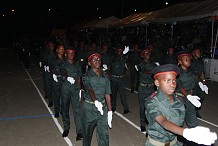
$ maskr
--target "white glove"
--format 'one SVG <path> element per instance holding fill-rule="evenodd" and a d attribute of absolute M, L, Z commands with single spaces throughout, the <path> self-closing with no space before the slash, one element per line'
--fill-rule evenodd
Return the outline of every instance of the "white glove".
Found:
<path fill-rule="evenodd" d="M 136 64 L 135 67 L 136 71 L 138 71 L 138 68 Z"/>
<path fill-rule="evenodd" d="M 47 68 L 48 67 L 44 66 L 44 70 L 46 73 Z"/>
<path fill-rule="evenodd" d="M 208 94 L 208 87 L 205 85 L 203 85 L 205 93 Z"/>
<path fill-rule="evenodd" d="M 103 64 L 103 71 L 107 70 L 108 68 L 106 64 Z"/>
<path fill-rule="evenodd" d="M 50 72 L 49 67 L 48 65 L 46 68 L 46 69 L 49 73 Z"/>
<path fill-rule="evenodd" d="M 183 132 L 183 137 L 190 141 L 192 141 L 199 144 L 210 145 L 216 142 L 214 141 L 217 140 L 217 134 L 214 132 L 210 132 L 210 129 L 205 127 L 198 126 L 194 128 L 185 128 Z"/>
<path fill-rule="evenodd" d="M 58 82 L 57 75 L 53 74 L 53 78 L 55 82 Z"/>
<path fill-rule="evenodd" d="M 125 64 L 125 68 L 128 69 L 128 67 L 126 63 Z"/>
<path fill-rule="evenodd" d="M 202 91 L 206 90 L 204 88 L 204 86 L 202 82 L 200 82 L 198 83 L 198 84 Z"/>
<path fill-rule="evenodd" d="M 39 66 L 41 69 L 42 65 L 42 62 L 39 62 Z"/>
<path fill-rule="evenodd" d="M 67 77 L 67 80 L 72 84 L 76 83 L 75 82 L 74 78 L 70 77 Z"/>
<path fill-rule="evenodd" d="M 200 107 L 201 106 L 201 102 L 199 100 L 201 99 L 197 96 L 187 95 L 187 99 L 196 107 Z"/>
<path fill-rule="evenodd" d="M 81 101 L 82 93 L 83 89 L 80 89 L 79 94 L 79 101 Z"/>
<path fill-rule="evenodd" d="M 123 52 L 123 54 L 125 54 L 129 52 L 129 46 L 125 46 L 125 48 Z"/>
<path fill-rule="evenodd" d="M 112 128 L 112 115 L 113 115 L 112 111 L 108 111 L 108 124 L 109 128 Z"/>
<path fill-rule="evenodd" d="M 103 107 L 102 103 L 97 100 L 96 99 L 94 103 L 101 115 L 103 115 Z"/>
<path fill-rule="evenodd" d="M 155 62 L 156 65 L 159 66 L 160 66 L 159 62 Z"/>
<path fill-rule="evenodd" d="M 88 65 L 86 65 L 86 72 L 88 69 Z"/>

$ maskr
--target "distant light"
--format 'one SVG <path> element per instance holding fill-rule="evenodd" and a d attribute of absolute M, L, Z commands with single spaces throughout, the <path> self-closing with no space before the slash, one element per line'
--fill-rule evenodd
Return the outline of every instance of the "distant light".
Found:
<path fill-rule="evenodd" d="M 138 10 L 135 9 L 134 11 L 136 12 Z"/>
<path fill-rule="evenodd" d="M 50 7 L 48 10 L 51 11 Z"/>
<path fill-rule="evenodd" d="M 98 6 L 97 8 L 97 12 L 99 10 Z"/>
<path fill-rule="evenodd" d="M 100 15 L 99 19 L 103 18 L 101 17 Z"/>
<path fill-rule="evenodd" d="M 6 15 L 3 14 L 2 16 L 4 17 Z"/>
<path fill-rule="evenodd" d="M 15 10 L 13 9 L 10 11 L 15 12 Z"/>
<path fill-rule="evenodd" d="M 166 5 L 168 5 L 168 2 L 166 2 Z"/>

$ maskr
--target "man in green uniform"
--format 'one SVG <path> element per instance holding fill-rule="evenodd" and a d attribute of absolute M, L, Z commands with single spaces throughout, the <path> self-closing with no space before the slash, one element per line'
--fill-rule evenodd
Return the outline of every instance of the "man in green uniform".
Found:
<path fill-rule="evenodd" d="M 168 47 L 166 56 L 164 58 L 164 64 L 177 64 L 177 59 L 176 61 L 175 52 L 174 54 L 175 50 L 173 47 Z"/>
<path fill-rule="evenodd" d="M 140 122 L 140 127 L 142 132 L 143 132 L 147 129 L 144 127 L 148 124 L 144 112 L 145 112 L 144 101 L 148 96 L 152 94 L 155 90 L 152 76 L 151 71 L 156 65 L 155 63 L 150 60 L 151 52 L 149 48 L 145 48 L 141 53 L 142 61 L 136 66 L 136 70 L 138 70 L 140 74 L 140 76 L 139 81 L 140 81 L 138 89 L 138 97 L 140 109 L 139 108 Z"/>
<path fill-rule="evenodd" d="M 104 71 L 108 74 L 110 74 L 110 71 L 112 63 L 112 56 L 109 54 L 108 49 L 108 45 L 107 44 L 103 44 L 101 48 L 101 52 L 100 56 L 101 54 L 102 63 L 101 63 L 103 68 L 103 72 Z"/>
<path fill-rule="evenodd" d="M 157 87 L 157 92 L 154 93 L 145 100 L 145 104 L 146 110 L 145 114 L 149 122 L 147 129 L 148 136 L 146 140 L 145 146 L 178 146 L 182 145 L 177 139 L 177 135 L 180 135 L 187 139 L 187 140 L 195 142 L 199 144 L 203 144 L 210 145 L 215 142 L 217 138 L 217 134 L 209 131 L 211 130 L 205 127 L 185 128 L 182 127 L 184 122 L 185 116 L 185 107 L 182 98 L 175 95 L 174 93 L 176 86 L 176 77 L 179 73 L 179 69 L 176 65 L 172 64 L 169 64 L 161 66 L 155 67 L 152 71 L 155 80 L 154 82 Z"/>
<path fill-rule="evenodd" d="M 109 142 L 108 125 L 111 129 L 112 127 L 111 123 L 112 121 L 111 101 L 110 98 L 111 90 L 110 86 L 110 82 L 109 78 L 101 68 L 101 58 L 100 54 L 94 51 L 92 51 L 88 53 L 88 65 L 91 67 L 87 72 L 82 79 L 85 90 L 85 92 L 84 96 L 85 100 L 83 106 L 82 123 L 83 121 L 83 131 L 84 135 L 83 140 L 83 146 L 90 146 L 94 129 L 97 128 L 96 130 L 97 140 L 98 146 L 109 146 Z"/>
<path fill-rule="evenodd" d="M 112 97 L 112 111 L 114 112 L 116 109 L 116 104 L 117 94 L 119 90 L 119 93 L 121 101 L 123 108 L 123 113 L 126 114 L 130 112 L 128 103 L 127 98 L 125 86 L 125 75 L 127 66 L 126 61 L 127 63 L 127 59 L 124 55 L 124 49 L 121 47 L 119 47 L 118 46 L 116 55 L 112 58 L 111 75 L 110 74 L 111 79 L 111 83 Z M 127 53 L 126 51 L 125 53 Z"/>
<path fill-rule="evenodd" d="M 191 64 L 190 68 L 191 72 L 195 74 L 197 81 L 198 84 L 196 84 L 196 89 L 195 87 L 196 93 L 196 95 L 201 98 L 200 99 L 201 104 L 202 104 L 205 97 L 205 93 L 209 94 L 208 93 L 208 88 L 205 83 L 205 76 L 204 69 L 204 65 L 203 61 L 201 57 L 201 52 L 199 47 L 194 47 L 192 50 L 192 55 Z M 200 114 L 198 112 L 199 109 L 196 108 L 197 113 L 197 117 L 200 118 L 201 118 Z"/>
<path fill-rule="evenodd" d="M 61 92 L 61 103 L 62 115 L 63 119 L 64 131 L 62 135 L 62 137 L 67 137 L 69 132 L 70 126 L 70 120 L 69 111 L 70 103 L 72 104 L 74 120 L 76 127 L 76 131 L 77 135 L 76 140 L 78 140 L 82 139 L 83 135 L 82 128 L 81 115 L 80 104 L 81 80 L 81 69 L 80 65 L 74 62 L 74 50 L 73 50 L 70 48 L 69 48 L 65 50 L 66 61 L 62 64 L 61 70 L 63 78 L 63 82 Z"/>
<path fill-rule="evenodd" d="M 53 77 L 53 92 L 54 104 L 55 118 L 59 118 L 60 108 L 60 99 L 61 89 L 63 81 L 62 82 L 61 67 L 63 62 L 65 61 L 64 56 L 64 46 L 62 45 L 58 45 L 56 49 L 57 55 L 55 55 L 54 59 L 51 66 L 51 70 Z"/>
<path fill-rule="evenodd" d="M 191 64 L 190 55 L 186 50 L 183 50 L 177 53 L 177 59 L 180 66 L 180 75 L 177 81 L 177 85 L 176 92 L 177 95 L 183 96 L 184 101 L 187 109 L 186 116 L 186 123 L 189 128 L 192 128 L 197 126 L 198 124 L 195 107 L 199 107 L 201 106 L 200 99 L 195 93 L 196 80 L 195 75 L 191 72 L 190 72 L 189 68 Z"/>

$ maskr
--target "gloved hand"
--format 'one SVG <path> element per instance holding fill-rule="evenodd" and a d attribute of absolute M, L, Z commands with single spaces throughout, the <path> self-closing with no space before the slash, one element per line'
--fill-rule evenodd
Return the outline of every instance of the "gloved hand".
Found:
<path fill-rule="evenodd" d="M 46 72 L 47 71 L 47 67 L 45 65 L 44 67 L 44 71 Z"/>
<path fill-rule="evenodd" d="M 129 46 L 125 46 L 123 53 L 124 54 L 128 53 L 129 51 Z"/>
<path fill-rule="evenodd" d="M 201 106 L 201 102 L 199 100 L 201 99 L 197 96 L 187 95 L 187 99 L 196 107 L 200 107 Z"/>
<path fill-rule="evenodd" d="M 160 66 L 159 62 L 155 62 L 156 65 L 159 66 Z"/>
<path fill-rule="evenodd" d="M 202 82 L 200 82 L 198 83 L 198 84 L 202 91 L 206 90 L 204 88 L 204 86 Z"/>
<path fill-rule="evenodd" d="M 46 70 L 49 72 L 50 72 L 49 67 L 50 66 L 46 66 Z"/>
<path fill-rule="evenodd" d="M 67 80 L 72 84 L 76 83 L 75 82 L 74 78 L 70 77 L 67 77 Z"/>
<path fill-rule="evenodd" d="M 112 128 L 112 118 L 113 112 L 112 111 L 108 111 L 108 124 L 109 128 Z"/>
<path fill-rule="evenodd" d="M 210 132 L 210 129 L 205 127 L 198 126 L 194 128 L 185 128 L 183 132 L 183 137 L 190 141 L 192 141 L 199 144 L 210 145 L 216 142 L 214 141 L 217 140 L 217 134 L 214 132 Z"/>
<path fill-rule="evenodd" d="M 39 66 L 41 69 L 42 65 L 42 62 L 39 62 Z"/>
<path fill-rule="evenodd" d="M 135 67 L 136 71 L 138 71 L 138 68 L 136 64 Z"/>
<path fill-rule="evenodd" d="M 86 65 L 86 72 L 88 69 L 88 65 Z"/>
<path fill-rule="evenodd" d="M 53 74 L 53 78 L 55 82 L 58 82 L 57 75 Z"/>
<path fill-rule="evenodd" d="M 103 115 L 103 107 L 102 103 L 97 100 L 96 99 L 94 103 L 101 115 Z"/>
<path fill-rule="evenodd" d="M 205 93 L 208 94 L 208 87 L 205 85 L 203 85 Z"/>
<path fill-rule="evenodd" d="M 106 64 L 103 64 L 103 71 L 107 70 L 108 68 Z"/>
<path fill-rule="evenodd" d="M 125 68 L 128 69 L 128 67 L 126 63 L 125 64 Z"/>
<path fill-rule="evenodd" d="M 83 89 L 80 89 L 79 94 L 79 101 L 81 101 L 82 93 Z"/>

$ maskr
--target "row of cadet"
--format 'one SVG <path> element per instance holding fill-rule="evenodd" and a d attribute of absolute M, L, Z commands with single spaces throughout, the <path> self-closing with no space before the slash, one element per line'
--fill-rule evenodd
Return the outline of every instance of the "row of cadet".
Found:
<path fill-rule="evenodd" d="M 73 112 L 76 128 L 77 135 L 76 140 L 83 139 L 83 145 L 87 146 L 91 144 L 91 138 L 95 127 L 102 128 L 96 132 L 101 136 L 96 138 L 99 146 L 101 142 L 105 143 L 102 145 L 109 145 L 108 126 L 111 128 L 112 116 L 113 112 L 116 111 L 116 101 L 118 90 L 120 96 L 124 114 L 130 113 L 129 107 L 126 95 L 125 82 L 126 82 L 125 77 L 126 70 L 130 67 L 130 79 L 132 92 L 134 92 L 134 87 L 135 77 L 139 76 L 135 86 L 138 92 L 138 96 L 140 108 L 140 126 L 142 132 L 146 131 L 148 133 L 150 140 L 163 141 L 152 136 L 153 132 L 149 130 L 149 125 L 152 121 L 147 117 L 149 117 L 145 102 L 145 99 L 153 98 L 156 89 L 158 92 L 161 88 L 156 85 L 152 75 L 152 70 L 161 64 L 152 60 L 152 49 L 147 47 L 139 53 L 136 45 L 132 51 L 129 51 L 129 47 L 117 47 L 114 55 L 108 54 L 108 47 L 106 44 L 102 45 L 101 51 L 95 51 L 96 45 L 92 44 L 89 50 L 84 49 L 84 44 L 80 43 L 80 48 L 73 49 L 72 47 L 67 47 L 63 45 L 56 45 L 52 42 L 48 42 L 40 54 L 40 60 L 39 64 L 43 71 L 43 78 L 45 90 L 45 98 L 48 98 L 48 106 L 50 107 L 54 106 L 55 117 L 58 118 L 60 112 L 62 116 L 64 128 L 63 137 L 68 136 L 70 125 L 70 118 L 69 111 L 70 103 L 72 103 Z M 173 55 L 173 48 L 169 48 L 168 58 L 167 56 L 168 63 L 178 63 L 180 70 L 180 75 L 176 82 L 177 82 L 176 95 L 180 97 L 184 103 L 187 111 L 181 115 L 177 115 L 179 120 L 179 126 L 183 126 L 180 124 L 185 120 L 180 118 L 185 118 L 186 123 L 189 128 L 194 128 L 198 127 L 197 116 L 197 111 L 200 107 L 205 96 L 208 92 L 208 88 L 205 83 L 204 74 L 204 70 L 200 56 L 200 48 L 195 48 L 192 52 L 193 58 L 195 65 L 191 65 L 191 56 L 186 50 L 182 50 L 177 53 L 176 58 Z M 175 134 L 170 133 L 170 137 L 164 138 L 165 141 L 169 141 L 174 140 Z M 192 139 L 187 137 L 187 139 L 198 143 L 199 138 Z M 83 101 L 82 112 L 80 105 L 81 97 L 83 97 Z M 192 71 L 188 70 L 191 66 Z M 154 84 L 155 85 L 159 88 L 154 88 Z M 100 126 L 102 124 L 105 126 Z"/>

